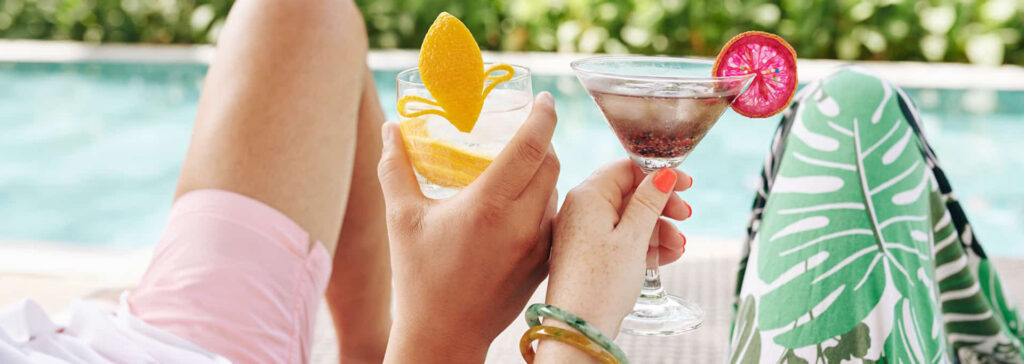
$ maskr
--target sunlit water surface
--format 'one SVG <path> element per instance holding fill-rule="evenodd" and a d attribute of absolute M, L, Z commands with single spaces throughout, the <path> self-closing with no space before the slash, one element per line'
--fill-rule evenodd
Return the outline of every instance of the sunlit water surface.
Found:
<path fill-rule="evenodd" d="M 52 241 L 78 245 L 144 246 L 154 244 L 161 233 L 190 134 L 205 65 L 106 64 L 95 63 L 57 64 L 0 63 L 0 241 Z M 908 89 L 921 109 L 929 137 L 976 230 L 976 235 L 991 255 L 1024 257 L 1024 109 L 1024 92 Z M 689 235 L 742 239 L 763 158 L 779 118 L 752 120 L 728 111 L 682 166 L 695 177 L 695 188 L 682 194 L 696 211 L 693 217 L 679 226 Z M 560 76 L 534 76 L 534 92 L 546 90 L 555 94 L 560 121 L 553 141 L 563 166 L 558 189 L 563 194 L 601 165 L 626 155 L 595 106 L 573 76 Z M 389 119 L 395 119 L 395 72 L 375 72 L 378 90 Z"/>

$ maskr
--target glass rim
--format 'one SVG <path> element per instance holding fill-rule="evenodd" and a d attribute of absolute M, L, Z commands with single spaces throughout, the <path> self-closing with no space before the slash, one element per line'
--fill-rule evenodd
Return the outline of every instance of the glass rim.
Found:
<path fill-rule="evenodd" d="M 659 56 L 597 56 L 580 59 L 571 62 L 570 67 L 578 74 L 594 75 L 609 78 L 643 81 L 688 82 L 716 82 L 747 81 L 757 75 L 751 73 L 742 75 L 728 76 L 669 76 L 647 75 L 632 75 L 583 69 L 583 66 L 596 63 L 646 61 L 651 62 L 674 63 L 700 65 L 706 65 L 713 68 L 714 62 L 706 59 Z"/>
<path fill-rule="evenodd" d="M 413 67 L 401 70 L 395 78 L 399 85 L 424 86 L 423 82 L 418 82 L 406 80 L 403 79 L 403 76 L 407 76 L 411 74 L 419 72 L 419 67 Z M 505 82 L 511 82 L 520 81 L 524 78 L 529 78 L 532 73 L 529 67 L 508 63 L 507 64 L 515 70 L 513 77 Z M 502 64 L 499 62 L 484 62 L 485 70 L 488 66 L 493 65 Z"/>

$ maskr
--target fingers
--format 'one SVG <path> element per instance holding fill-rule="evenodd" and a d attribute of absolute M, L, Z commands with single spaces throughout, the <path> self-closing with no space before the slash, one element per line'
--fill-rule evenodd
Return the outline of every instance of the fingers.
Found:
<path fill-rule="evenodd" d="M 622 216 L 627 206 L 624 201 L 630 201 L 638 186 L 646 176 L 630 159 L 620 159 L 605 166 L 595 172 L 574 190 L 584 190 L 593 197 L 600 197 L 613 207 L 616 215 L 616 219 Z M 686 219 L 692 214 L 691 207 L 674 193 L 669 195 L 669 200 L 662 212 L 662 216 L 681 221 Z M 692 184 L 692 177 L 680 170 L 672 169 L 676 176 L 676 183 L 673 190 L 678 192 L 688 189 Z"/>
<path fill-rule="evenodd" d="M 646 176 L 638 166 L 628 159 L 622 159 L 612 163 L 594 175 L 598 175 L 604 170 L 615 173 L 626 173 L 622 170 L 627 170 L 632 172 L 632 180 L 623 179 L 623 176 L 617 175 L 618 179 L 613 180 L 621 193 L 621 199 L 629 200 L 637 187 Z M 687 190 L 692 184 L 693 178 L 683 171 L 676 169 L 670 169 L 677 175 L 677 182 L 673 190 L 678 192 Z M 666 209 L 672 208 L 676 211 L 681 211 L 675 206 L 682 202 L 679 198 L 673 196 Z M 625 206 L 616 204 L 618 212 L 623 212 Z M 678 220 L 682 218 L 671 217 Z"/>
<path fill-rule="evenodd" d="M 580 187 L 591 189 L 612 206 L 619 216 L 625 207 L 624 201 L 628 201 L 629 196 L 634 190 L 637 184 L 633 182 L 635 174 L 633 173 L 634 163 L 628 159 L 620 159 L 606 165 L 596 171 L 581 184 Z"/>
<path fill-rule="evenodd" d="M 685 220 L 692 216 L 692 207 L 684 200 L 677 195 L 673 193 L 670 198 L 665 208 L 662 213 L 662 216 L 679 221 Z"/>
<path fill-rule="evenodd" d="M 553 148 L 549 146 L 548 152 L 532 179 L 516 200 L 523 202 L 518 206 L 524 206 L 534 213 L 541 212 L 540 208 L 544 208 L 556 185 L 560 169 L 560 162 Z"/>
<path fill-rule="evenodd" d="M 547 92 L 540 92 L 534 101 L 531 113 L 513 138 L 495 160 L 484 172 L 479 178 L 478 184 L 489 197 L 503 197 L 508 200 L 516 199 L 532 179 L 546 158 L 557 120 L 552 95 Z"/>
<path fill-rule="evenodd" d="M 400 206 L 415 201 L 421 200 L 423 197 L 407 156 L 399 130 L 394 123 L 385 122 L 382 127 L 382 134 L 383 146 L 382 155 L 378 167 L 378 176 L 385 199 L 386 205 L 390 207 Z"/>
<path fill-rule="evenodd" d="M 655 233 L 652 237 L 647 252 L 648 262 L 648 266 L 652 268 L 655 267 L 653 258 L 657 252 L 657 260 L 656 264 L 660 266 L 669 264 L 679 259 L 685 251 L 686 237 L 678 231 L 674 224 L 667 220 L 661 218 L 656 225 Z"/>
<path fill-rule="evenodd" d="M 684 248 L 677 250 L 673 250 L 663 246 L 658 247 L 659 251 L 659 266 L 662 266 L 670 264 L 678 260 L 685 252 Z"/>
<path fill-rule="evenodd" d="M 677 174 L 677 182 L 673 191 L 679 192 L 684 191 L 692 187 L 693 181 L 693 177 L 688 174 L 687 173 L 677 169 L 671 169 Z M 633 186 L 637 186 L 646 176 L 639 167 L 634 164 L 636 163 L 630 163 L 634 176 Z"/>
<path fill-rule="evenodd" d="M 678 176 L 673 170 L 664 168 L 647 176 L 639 185 L 628 203 L 616 228 L 624 233 L 635 241 L 648 241 L 675 187 Z"/>
<path fill-rule="evenodd" d="M 662 219 L 658 224 L 659 228 L 659 246 L 657 247 L 659 254 L 658 265 L 667 265 L 677 260 L 685 253 L 686 237 L 671 223 Z"/>
<path fill-rule="evenodd" d="M 669 199 L 661 215 L 677 221 L 682 221 L 688 219 L 692 214 L 692 208 L 688 203 L 676 194 L 671 194 Z M 621 216 L 627 206 L 623 205 L 618 210 L 618 216 Z M 622 197 L 627 201 L 632 198 L 632 193 Z"/>
<path fill-rule="evenodd" d="M 676 226 L 671 222 L 665 219 L 660 219 L 657 224 L 658 236 L 659 245 L 672 250 L 678 250 L 682 249 L 685 242 L 685 239 Z"/>
<path fill-rule="evenodd" d="M 692 187 L 693 183 L 693 177 L 688 174 L 687 173 L 677 169 L 673 169 L 677 176 L 677 182 L 674 191 L 678 192 L 687 190 Z"/>

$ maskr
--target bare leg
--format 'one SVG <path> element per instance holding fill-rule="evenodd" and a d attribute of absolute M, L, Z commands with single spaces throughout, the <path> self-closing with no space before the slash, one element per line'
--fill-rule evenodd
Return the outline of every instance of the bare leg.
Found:
<path fill-rule="evenodd" d="M 354 168 L 347 207 L 335 255 L 332 274 L 326 295 L 328 304 L 333 316 L 339 344 L 341 363 L 382 363 L 386 349 L 390 325 L 390 307 L 391 281 L 384 202 L 376 171 L 382 148 L 380 128 L 384 118 L 371 74 L 368 70 L 363 85 L 363 92 L 359 114 Z"/>
<path fill-rule="evenodd" d="M 217 57 L 211 65 L 201 96 L 192 139 L 179 181 L 176 195 L 180 196 L 192 190 L 215 188 L 243 194 L 267 204 L 282 212 L 309 232 L 313 240 L 322 242 L 332 255 L 341 229 L 353 171 L 358 113 L 362 88 L 351 86 L 364 84 L 367 41 L 361 16 L 352 1 L 290 0 L 245 0 L 235 3 L 219 42 Z"/>
<path fill-rule="evenodd" d="M 379 127 L 384 120 L 371 75 L 365 64 L 367 41 L 362 18 L 351 0 L 239 0 L 233 7 L 201 95 L 194 132 L 179 181 L 176 198 L 196 189 L 219 189 L 238 193 L 262 202 L 283 213 L 309 233 L 312 241 L 321 241 L 335 261 L 327 292 L 328 303 L 334 318 L 344 362 L 382 362 L 390 327 L 390 274 L 383 200 L 376 172 L 381 146 Z"/>

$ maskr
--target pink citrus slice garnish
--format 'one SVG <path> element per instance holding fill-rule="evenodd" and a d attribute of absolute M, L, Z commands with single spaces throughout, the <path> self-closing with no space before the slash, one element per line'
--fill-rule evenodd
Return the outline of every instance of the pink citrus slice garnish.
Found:
<path fill-rule="evenodd" d="M 739 114 L 754 118 L 764 118 L 772 116 L 782 111 L 790 104 L 797 87 L 796 53 L 786 41 L 774 34 L 757 31 L 743 32 L 734 37 L 723 47 L 714 64 L 712 74 L 717 77 L 755 74 L 750 86 L 736 98 L 731 107 Z"/>

